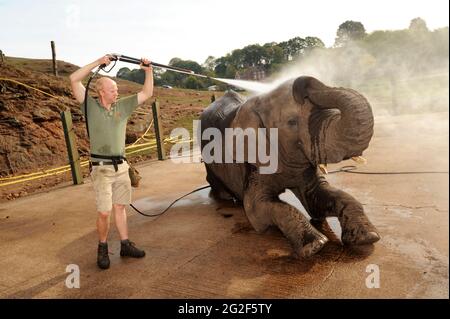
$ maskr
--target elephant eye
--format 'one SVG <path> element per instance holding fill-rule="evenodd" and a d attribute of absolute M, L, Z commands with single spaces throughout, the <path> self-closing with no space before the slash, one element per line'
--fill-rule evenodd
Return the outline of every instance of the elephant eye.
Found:
<path fill-rule="evenodd" d="M 297 119 L 289 119 L 288 121 L 288 125 L 291 126 L 297 126 L 298 122 Z"/>

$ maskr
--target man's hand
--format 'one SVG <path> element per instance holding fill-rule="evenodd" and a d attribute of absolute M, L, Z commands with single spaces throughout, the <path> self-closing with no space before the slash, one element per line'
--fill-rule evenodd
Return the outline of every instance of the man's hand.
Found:
<path fill-rule="evenodd" d="M 83 103 L 85 98 L 85 88 L 81 81 L 88 76 L 93 69 L 98 66 L 102 64 L 109 65 L 111 62 L 110 57 L 113 57 L 110 55 L 106 55 L 77 70 L 70 75 L 71 86 L 72 88 L 73 94 L 76 99 L 79 103 Z"/>
<path fill-rule="evenodd" d="M 141 58 L 141 62 L 140 66 L 142 70 L 143 69 L 146 72 L 151 72 L 152 70 L 151 61 L 145 58 Z M 148 65 L 150 66 L 144 66 L 144 64 Z"/>
<path fill-rule="evenodd" d="M 96 61 L 97 65 L 100 65 L 105 64 L 107 67 L 111 62 L 110 58 L 112 58 L 112 56 L 107 54 L 107 55 L 104 56 L 100 58 Z"/>
<path fill-rule="evenodd" d="M 142 57 L 140 66 L 145 72 L 145 80 L 142 91 L 138 93 L 137 97 L 138 99 L 138 104 L 142 104 L 144 102 L 153 95 L 153 75 L 152 70 L 151 61 L 145 58 L 143 58 Z M 146 64 L 150 66 L 145 66 L 142 64 Z"/>

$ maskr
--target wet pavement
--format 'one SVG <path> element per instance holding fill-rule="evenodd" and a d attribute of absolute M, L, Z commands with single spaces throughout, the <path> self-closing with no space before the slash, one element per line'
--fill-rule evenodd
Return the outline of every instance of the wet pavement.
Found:
<path fill-rule="evenodd" d="M 331 240 L 316 256 L 306 261 L 295 259 L 287 241 L 278 230 L 272 228 L 261 235 L 252 229 L 240 207 L 228 202 L 218 202 L 209 197 L 209 189 L 194 193 L 179 201 L 163 216 L 146 218 L 128 208 L 130 239 L 146 250 L 147 256 L 141 260 L 124 259 L 119 256 L 119 237 L 112 220 L 109 242 L 111 269 L 100 271 L 96 265 L 96 227 L 95 201 L 90 180 L 79 186 L 65 186 L 47 193 L 33 195 L 0 205 L 0 297 L 5 298 L 448 298 L 449 259 L 448 174 L 369 175 L 340 173 L 328 175 L 329 182 L 351 194 L 363 203 L 366 213 L 380 232 L 382 239 L 374 245 L 355 248 L 341 246 L 340 228 L 336 218 L 328 218 L 329 226 L 320 226 Z M 369 163 L 358 168 L 363 172 L 448 171 L 448 113 L 376 118 L 375 136 L 364 155 Z M 134 191 L 135 205 L 149 214 L 161 212 L 175 199 L 206 183 L 203 164 L 175 164 L 168 160 L 163 162 L 150 162 L 138 167 L 143 177 L 140 188 Z M 80 288 L 67 288 L 67 265 L 78 265 L 80 272 Z M 289 191 L 279 197 L 302 210 L 301 204 Z M 331 171 L 355 162 L 344 162 L 327 168 Z"/>

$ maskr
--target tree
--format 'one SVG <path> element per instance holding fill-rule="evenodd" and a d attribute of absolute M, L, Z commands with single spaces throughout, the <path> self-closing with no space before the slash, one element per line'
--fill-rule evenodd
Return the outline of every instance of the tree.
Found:
<path fill-rule="evenodd" d="M 161 83 L 167 84 L 172 86 L 181 87 L 185 87 L 186 83 L 186 79 L 187 75 L 168 70 L 161 75 Z M 169 63 L 170 66 L 186 69 L 193 71 L 198 74 L 203 74 L 203 69 L 197 62 L 189 60 L 183 60 L 179 58 L 172 58 Z M 192 80 L 190 83 L 192 86 Z"/>
<path fill-rule="evenodd" d="M 216 76 L 221 77 L 225 77 L 228 61 L 227 57 L 221 57 L 216 60 L 216 65 L 214 69 Z"/>
<path fill-rule="evenodd" d="M 181 61 L 183 60 L 177 57 L 172 58 L 169 62 L 169 65 L 172 66 L 180 61 Z"/>
<path fill-rule="evenodd" d="M 309 37 L 309 36 L 305 38 L 305 42 L 306 48 L 310 50 L 314 48 L 324 48 L 325 46 L 325 45 L 321 39 L 316 37 Z"/>
<path fill-rule="evenodd" d="M 145 72 L 141 69 L 135 69 L 131 70 L 126 67 L 120 68 L 116 75 L 117 77 L 142 84 L 144 83 L 145 79 Z"/>
<path fill-rule="evenodd" d="M 303 54 L 305 47 L 306 49 L 306 44 L 305 39 L 304 39 L 300 37 L 295 37 L 289 40 L 288 39 L 288 44 L 289 60 L 291 60 Z"/>
<path fill-rule="evenodd" d="M 290 55 L 288 43 L 287 41 L 283 41 L 283 42 L 278 43 L 278 46 L 282 49 L 283 53 L 283 60 L 285 61 L 289 61 L 290 57 Z"/>
<path fill-rule="evenodd" d="M 171 66 L 187 69 L 195 72 L 196 73 L 202 73 L 203 69 L 197 62 L 189 60 L 183 60 L 176 58 L 176 60 L 174 59 L 171 60 L 169 64 Z"/>
<path fill-rule="evenodd" d="M 127 67 L 123 67 L 120 69 L 119 70 L 116 75 L 118 78 L 122 78 L 127 79 L 128 74 L 130 73 L 130 69 Z"/>
<path fill-rule="evenodd" d="M 262 46 L 258 44 L 252 44 L 254 45 L 249 45 L 243 48 L 242 51 L 243 66 L 244 68 L 257 66 L 262 64 L 264 52 L 264 50 Z M 238 64 L 233 66 L 239 68 Z"/>
<path fill-rule="evenodd" d="M 426 24 L 425 20 L 424 20 L 419 17 L 416 18 L 411 20 L 409 28 L 410 31 L 417 33 L 424 33 L 429 32 L 429 30 Z"/>
<path fill-rule="evenodd" d="M 344 46 L 350 42 L 355 41 L 362 40 L 366 36 L 366 32 L 364 27 L 362 23 L 354 21 L 348 20 L 340 25 L 337 31 L 337 36 L 335 40 L 335 47 L 340 47 Z"/>
<path fill-rule="evenodd" d="M 227 54 L 228 59 L 227 60 L 227 67 L 228 65 L 232 65 L 236 68 L 243 68 L 244 66 L 244 50 L 240 49 L 234 49 L 229 57 Z"/>
<path fill-rule="evenodd" d="M 196 77 L 192 76 L 188 76 L 183 82 L 183 85 L 185 88 L 198 90 L 199 89 L 202 87 L 201 83 Z"/>
<path fill-rule="evenodd" d="M 228 65 L 226 69 L 225 75 L 225 79 L 226 78 L 234 79 L 236 75 L 237 69 L 232 65 Z"/>
<path fill-rule="evenodd" d="M 216 58 L 215 60 L 214 56 L 208 56 L 208 57 L 202 65 L 203 68 L 208 71 L 213 71 L 216 65 Z"/>
<path fill-rule="evenodd" d="M 141 69 L 133 69 L 129 74 L 129 79 L 132 81 L 142 84 L 144 84 L 145 80 L 145 71 Z"/>
<path fill-rule="evenodd" d="M 274 42 L 272 43 L 267 43 L 263 45 L 264 52 L 263 57 L 263 61 L 267 68 L 270 68 L 270 65 L 277 63 L 278 64 L 283 62 L 284 55 L 283 53 L 283 49 L 280 47 Z"/>

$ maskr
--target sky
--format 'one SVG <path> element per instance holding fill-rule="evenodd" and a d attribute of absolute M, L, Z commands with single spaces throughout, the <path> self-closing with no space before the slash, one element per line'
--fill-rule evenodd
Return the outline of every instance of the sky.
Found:
<path fill-rule="evenodd" d="M 52 0 L 0 0 L 0 49 L 8 56 L 35 58 L 51 58 L 50 40 L 55 40 L 57 59 L 84 66 L 107 53 L 118 53 L 139 58 L 146 57 L 155 62 L 166 64 L 174 57 L 203 63 L 208 56 L 219 57 L 250 44 L 285 41 L 295 37 L 317 36 L 329 47 L 333 45 L 338 26 L 347 20 L 360 21 L 368 33 L 377 30 L 391 30 L 408 28 L 410 21 L 418 16 L 424 19 L 431 30 L 449 25 L 449 0 L 441 0 L 284 0 L 271 1 L 263 0 L 154 0 L 102 1 L 74 0 L 70 1 Z"/>

